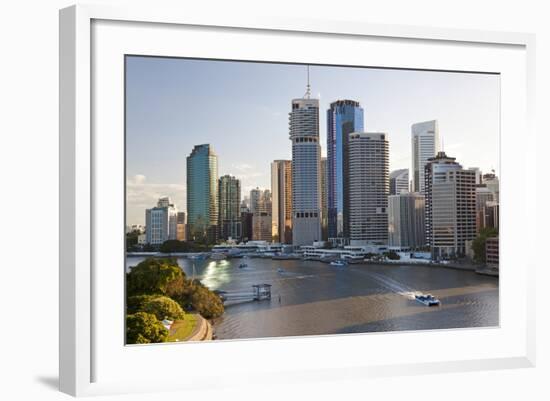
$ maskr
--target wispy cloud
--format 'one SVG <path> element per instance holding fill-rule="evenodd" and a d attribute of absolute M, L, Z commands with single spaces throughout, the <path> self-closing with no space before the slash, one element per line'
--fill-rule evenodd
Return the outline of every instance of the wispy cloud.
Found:
<path fill-rule="evenodd" d="M 138 174 L 131 177 L 127 177 L 126 193 L 128 212 L 127 219 L 129 224 L 139 223 L 143 224 L 144 221 L 145 209 L 155 206 L 159 198 L 165 196 L 169 196 L 179 210 L 185 210 L 186 186 L 181 184 L 167 183 L 153 183 L 147 182 L 146 175 Z"/>

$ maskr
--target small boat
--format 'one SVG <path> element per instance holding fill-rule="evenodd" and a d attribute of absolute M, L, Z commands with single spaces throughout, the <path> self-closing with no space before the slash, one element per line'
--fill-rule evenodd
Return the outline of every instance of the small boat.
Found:
<path fill-rule="evenodd" d="M 330 265 L 334 266 L 343 267 L 347 266 L 347 262 L 346 262 L 342 260 L 336 260 L 331 262 L 330 261 Z"/>
<path fill-rule="evenodd" d="M 286 271 L 280 267 L 277 269 L 278 274 L 279 273 L 283 273 Z"/>
<path fill-rule="evenodd" d="M 440 303 L 440 301 L 432 295 L 430 294 L 416 294 L 415 297 L 416 301 L 417 301 L 427 306 L 438 306 Z"/>
<path fill-rule="evenodd" d="M 222 253 L 212 253 L 210 257 L 213 260 L 221 260 L 226 259 L 226 255 Z"/>
<path fill-rule="evenodd" d="M 241 263 L 239 266 L 239 268 L 245 268 L 249 266 L 245 263 Z"/>

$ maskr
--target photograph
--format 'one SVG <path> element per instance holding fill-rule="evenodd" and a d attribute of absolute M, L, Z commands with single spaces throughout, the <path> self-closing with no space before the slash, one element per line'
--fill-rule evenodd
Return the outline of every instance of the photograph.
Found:
<path fill-rule="evenodd" d="M 209 341 L 499 327 L 499 264 L 500 74 L 490 72 L 423 70 L 361 65 L 337 65 L 130 55 L 124 57 L 125 228 L 125 297 L 125 345 Z"/>

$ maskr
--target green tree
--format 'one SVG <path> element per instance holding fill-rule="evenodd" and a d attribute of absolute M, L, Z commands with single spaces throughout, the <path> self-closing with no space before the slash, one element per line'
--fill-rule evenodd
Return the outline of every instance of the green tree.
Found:
<path fill-rule="evenodd" d="M 145 301 L 142 306 L 144 312 L 149 313 L 155 315 L 157 319 L 161 321 L 165 319 L 173 320 L 182 319 L 184 318 L 184 312 L 179 304 L 170 298 L 165 296 L 160 296 Z"/>
<path fill-rule="evenodd" d="M 133 314 L 138 312 L 143 311 L 143 305 L 147 302 L 155 298 L 155 295 L 135 295 L 127 298 L 126 307 L 126 314 Z"/>
<path fill-rule="evenodd" d="M 141 344 L 166 342 L 168 337 L 169 332 L 157 319 L 155 315 L 143 312 L 138 312 L 134 314 L 127 315 L 126 322 L 126 340 L 127 344 Z"/>
<path fill-rule="evenodd" d="M 128 296 L 139 295 L 154 295 L 152 294 L 166 295 L 170 290 L 174 283 L 182 283 L 184 278 L 184 273 L 173 258 L 148 258 L 131 269 L 127 276 L 127 292 Z"/>
<path fill-rule="evenodd" d="M 497 229 L 493 228 L 484 228 L 480 230 L 478 235 L 472 242 L 472 247 L 474 254 L 474 260 L 479 263 L 485 263 L 485 256 L 486 240 L 490 237 L 494 237 L 498 235 Z"/>
<path fill-rule="evenodd" d="M 392 260 L 400 260 L 400 256 L 393 250 L 391 250 L 383 254 L 389 259 Z"/>

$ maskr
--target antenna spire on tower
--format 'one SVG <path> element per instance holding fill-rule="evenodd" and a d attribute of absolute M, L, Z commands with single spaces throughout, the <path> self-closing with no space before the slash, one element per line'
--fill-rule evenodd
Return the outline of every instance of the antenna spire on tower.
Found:
<path fill-rule="evenodd" d="M 307 65 L 307 81 L 306 92 L 304 96 L 305 98 L 310 99 L 311 94 L 310 81 L 310 76 L 309 65 Z"/>

